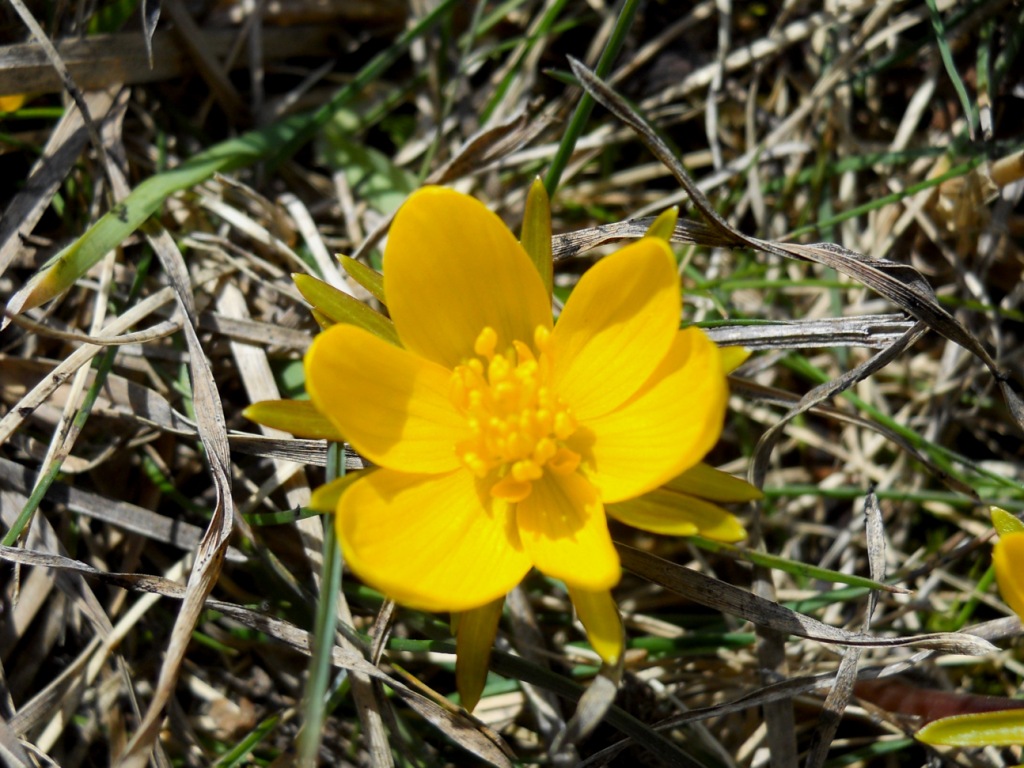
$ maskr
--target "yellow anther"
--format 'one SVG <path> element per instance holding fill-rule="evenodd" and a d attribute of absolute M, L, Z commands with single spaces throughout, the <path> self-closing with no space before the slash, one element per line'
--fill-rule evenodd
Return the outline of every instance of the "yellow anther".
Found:
<path fill-rule="evenodd" d="M 534 332 L 534 345 L 537 350 L 542 353 L 549 351 L 550 342 L 550 337 L 551 333 L 549 329 L 544 326 L 537 326 Z"/>
<path fill-rule="evenodd" d="M 476 355 L 486 358 L 489 360 L 494 354 L 498 339 L 496 331 L 491 326 L 486 326 L 478 335 L 474 344 L 474 351 Z"/>
<path fill-rule="evenodd" d="M 559 440 L 564 440 L 571 436 L 576 430 L 576 423 L 571 414 L 568 410 L 561 410 L 554 416 L 554 433 Z"/>
<path fill-rule="evenodd" d="M 504 380 L 509 377 L 511 371 L 511 367 L 508 360 L 503 355 L 495 355 L 490 358 L 487 368 L 487 377 L 492 386 L 496 383 Z"/>
<path fill-rule="evenodd" d="M 518 364 L 522 365 L 526 363 L 535 361 L 535 357 L 529 347 L 520 340 L 513 341 L 513 346 L 516 352 L 518 360 Z"/>
<path fill-rule="evenodd" d="M 487 464 L 476 454 L 472 452 L 467 452 L 462 455 L 462 459 L 465 464 L 475 476 L 480 477 L 485 476 L 488 470 Z"/>
<path fill-rule="evenodd" d="M 526 460 L 516 461 L 512 466 L 511 475 L 519 482 L 526 482 L 538 479 L 543 476 L 543 472 L 542 468 L 532 461 Z"/>
<path fill-rule="evenodd" d="M 555 442 L 548 437 L 544 437 L 537 441 L 533 454 L 533 460 L 539 465 L 545 465 L 550 459 L 556 455 L 559 449 Z"/>
<path fill-rule="evenodd" d="M 474 345 L 475 356 L 455 368 L 450 387 L 451 402 L 466 417 L 469 436 L 455 448 L 463 465 L 477 477 L 499 477 L 490 490 L 493 496 L 512 502 L 520 501 L 529 495 L 534 481 L 541 479 L 546 471 L 563 474 L 575 471 L 579 464 L 579 456 L 565 447 L 564 442 L 576 431 L 577 425 L 568 407 L 551 389 L 552 361 L 549 328 L 540 326 L 534 330 L 532 347 L 520 340 L 514 340 L 501 352 L 497 352 L 498 336 L 492 327 L 486 327 L 479 333 Z"/>

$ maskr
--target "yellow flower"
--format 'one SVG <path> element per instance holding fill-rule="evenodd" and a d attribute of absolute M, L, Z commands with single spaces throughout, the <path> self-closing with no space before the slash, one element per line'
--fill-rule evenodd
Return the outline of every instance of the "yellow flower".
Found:
<path fill-rule="evenodd" d="M 935 720 L 918 731 L 915 738 L 928 744 L 969 747 L 1024 745 L 1024 709 L 1003 710 L 955 715 Z M 1008 512 L 996 507 L 991 507 L 991 517 L 1000 537 L 993 548 L 993 563 L 1000 592 L 1007 604 L 1024 620 L 1024 523 Z"/>
<path fill-rule="evenodd" d="M 549 290 L 549 211 L 539 181 L 527 199 L 533 261 L 496 216 L 475 200 L 446 189 L 429 187 L 414 194 L 396 216 L 385 253 L 385 278 L 355 263 L 345 267 L 390 310 L 393 322 L 315 278 L 296 274 L 295 282 L 325 330 L 305 358 L 309 401 L 264 401 L 245 409 L 248 419 L 304 437 L 349 442 L 378 467 L 324 485 L 313 494 L 312 508 L 336 512 L 337 530 L 350 567 L 367 582 L 401 603 L 421 609 L 452 612 L 457 644 L 457 686 L 467 709 L 473 708 L 481 695 L 506 593 L 533 567 L 563 580 L 593 648 L 606 663 L 617 662 L 623 647 L 623 628 L 610 590 L 621 574 L 605 516 L 657 533 L 738 541 L 746 535 L 739 521 L 719 505 L 761 498 L 758 489 L 699 461 L 719 437 L 726 398 L 725 374 L 746 359 L 745 349 L 718 350 L 698 329 L 679 331 L 680 287 L 671 253 L 663 240 L 650 236 L 603 260 L 581 279 L 556 325 L 551 322 Z M 670 232 L 676 214 L 662 216 Z"/>
<path fill-rule="evenodd" d="M 1000 593 L 1008 605 L 1024 620 L 1024 525 L 1015 517 L 1002 509 L 992 508 L 992 517 L 1000 534 L 993 551 L 993 562 Z"/>
<path fill-rule="evenodd" d="M 0 112 L 14 112 L 21 108 L 28 98 L 26 94 L 11 94 L 9 95 L 0 95 Z"/>
<path fill-rule="evenodd" d="M 524 249 L 497 217 L 476 200 L 444 188 L 425 188 L 412 195 L 394 219 L 384 256 L 384 293 L 401 347 L 350 324 L 336 324 L 317 336 L 305 359 L 307 388 L 313 404 L 360 453 L 378 466 L 348 486 L 337 505 L 337 531 L 350 568 L 361 578 L 400 603 L 425 610 L 461 612 L 486 606 L 506 594 L 533 567 L 566 583 L 577 603 L 594 604 L 595 624 L 607 624 L 607 593 L 620 579 L 619 560 L 609 534 L 606 513 L 657 532 L 670 512 L 654 504 L 639 513 L 614 505 L 648 493 L 697 464 L 718 439 L 728 396 L 718 348 L 699 329 L 678 330 L 681 309 L 680 286 L 671 251 L 662 239 L 647 237 L 600 261 L 581 278 L 555 325 L 546 289 Z M 610 639 L 597 650 L 613 660 L 618 655 L 622 639 Z"/>

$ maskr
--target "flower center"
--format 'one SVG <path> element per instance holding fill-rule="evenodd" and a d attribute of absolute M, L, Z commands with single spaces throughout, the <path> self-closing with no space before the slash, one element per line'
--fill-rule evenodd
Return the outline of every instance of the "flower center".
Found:
<path fill-rule="evenodd" d="M 462 464 L 479 478 L 493 476 L 497 479 L 491 489 L 492 496 L 512 502 L 522 501 L 531 493 L 533 481 L 542 478 L 545 470 L 558 474 L 569 474 L 578 468 L 580 456 L 566 447 L 565 442 L 578 428 L 570 408 L 551 390 L 552 361 L 549 329 L 538 325 L 533 340 L 537 355 L 523 342 L 516 340 L 505 353 L 496 353 L 497 333 L 490 327 L 484 327 L 474 343 L 475 357 L 455 367 L 451 381 L 451 400 L 466 418 L 472 436 L 455 447 Z"/>

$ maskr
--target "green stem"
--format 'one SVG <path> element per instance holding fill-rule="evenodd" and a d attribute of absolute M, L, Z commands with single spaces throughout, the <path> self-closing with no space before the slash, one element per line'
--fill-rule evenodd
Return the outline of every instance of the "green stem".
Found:
<path fill-rule="evenodd" d="M 325 703 L 331 668 L 334 635 L 337 619 L 337 598 L 340 588 L 342 566 L 340 549 L 332 520 L 324 528 L 321 588 L 314 629 L 312 655 L 304 705 L 305 719 L 299 739 L 299 766 L 316 766 L 327 710 Z M 331 442 L 328 449 L 326 481 L 330 482 L 345 474 L 344 453 L 340 444 Z"/>
<path fill-rule="evenodd" d="M 549 198 L 553 198 L 558 187 L 559 182 L 592 111 L 594 99 L 584 91 L 544 179 L 544 183 Z M 598 62 L 595 72 L 598 78 L 605 78 L 619 53 L 632 23 L 639 5 L 639 0 L 625 0 L 610 38 Z"/>

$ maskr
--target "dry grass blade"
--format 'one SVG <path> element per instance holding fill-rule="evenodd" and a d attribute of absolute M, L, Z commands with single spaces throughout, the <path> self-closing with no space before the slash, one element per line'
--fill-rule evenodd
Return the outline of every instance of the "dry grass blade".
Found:
<path fill-rule="evenodd" d="M 573 231 L 553 236 L 552 241 L 552 252 L 556 261 L 572 258 L 600 245 L 625 239 L 643 237 L 657 217 L 641 217 L 620 222 Z M 734 238 L 720 235 L 716 230 L 701 222 L 683 219 L 677 221 L 671 240 L 673 242 L 711 246 L 733 246 L 735 242 Z"/>
<path fill-rule="evenodd" d="M 5 719 L 0 714 L 0 761 L 11 768 L 30 768 L 32 762 L 15 734 Z"/>
<path fill-rule="evenodd" d="M 181 255 L 173 241 L 165 231 L 159 230 L 150 235 L 150 241 L 174 282 L 175 296 L 187 319 L 184 332 L 190 355 L 190 371 L 198 432 L 205 448 L 216 495 L 216 503 L 211 520 L 199 545 L 180 611 L 176 619 L 155 691 L 144 718 L 119 763 L 124 768 L 141 768 L 145 765 L 159 730 L 165 707 L 171 696 L 187 646 L 204 603 L 217 580 L 235 522 L 234 503 L 230 486 L 230 453 L 223 410 L 218 390 L 193 324 L 195 315 L 190 283 L 182 284 L 178 278 L 187 274 Z"/>
<path fill-rule="evenodd" d="M 181 43 L 188 51 L 201 75 L 206 81 L 226 112 L 240 117 L 243 123 L 249 120 L 248 109 L 219 63 L 203 45 L 201 33 L 188 11 L 179 0 L 168 0 L 163 4 L 175 25 L 175 30 Z"/>
<path fill-rule="evenodd" d="M 875 316 L 805 319 L 775 322 L 762 325 L 718 325 L 704 329 L 705 333 L 720 346 L 741 346 L 751 350 L 778 349 L 819 348 L 826 346 L 888 347 L 898 341 L 914 324 L 904 316 L 891 314 Z"/>
<path fill-rule="evenodd" d="M 152 41 L 153 65 L 148 62 L 144 39 L 137 32 L 91 35 L 84 38 L 61 38 L 53 44 L 75 80 L 86 92 L 108 88 L 164 81 L 192 73 L 195 63 L 183 53 L 183 47 L 175 32 L 158 30 Z M 62 81 L 37 43 L 16 43 L 0 47 L 0 91 L 8 93 L 21 89 L 38 93 L 54 92 L 62 90 Z M 332 31 L 322 26 L 304 25 L 289 29 L 275 28 L 267 31 L 265 54 L 267 60 L 278 60 L 302 54 L 326 55 L 331 53 Z M 230 29 L 202 30 L 198 39 L 204 49 L 216 58 L 226 58 L 237 41 L 237 33 Z"/>
<path fill-rule="evenodd" d="M 54 369 L 28 393 L 0 421 L 0 443 L 6 442 L 14 432 L 32 412 L 61 386 L 68 381 L 75 372 L 102 351 L 102 347 L 91 345 L 84 345 L 70 355 Z M 174 291 L 168 287 L 153 294 L 108 323 L 98 336 L 115 338 L 174 298 Z"/>
<path fill-rule="evenodd" d="M 906 637 L 883 637 L 836 628 L 741 589 L 633 548 L 619 544 L 618 548 L 625 568 L 692 600 L 706 606 L 741 617 L 759 626 L 825 643 L 864 647 L 892 647 L 909 646 L 929 648 L 970 655 L 982 655 L 995 649 L 987 640 L 963 633 L 932 633 Z"/>
<path fill-rule="evenodd" d="M 531 141 L 549 126 L 549 122 L 543 119 L 533 119 L 523 110 L 499 124 L 481 131 L 468 139 L 450 160 L 431 174 L 425 182 L 431 184 L 445 184 L 469 176 L 494 163 L 502 161 L 510 154 Z"/>
<path fill-rule="evenodd" d="M 821 720 L 814 734 L 805 763 L 806 768 L 821 768 L 824 764 L 846 709 L 852 697 L 862 650 L 858 647 L 850 647 L 845 650 L 835 677 L 835 682 L 823 703 Z M 885 577 L 884 565 L 885 561 L 881 514 L 876 495 L 871 491 L 865 501 L 865 510 L 868 547 L 868 559 L 871 578 L 880 581 Z M 868 633 L 878 599 L 877 592 L 871 591 L 862 627 L 862 633 Z"/>
<path fill-rule="evenodd" d="M 98 128 L 92 117 L 88 104 L 61 56 L 32 13 L 21 0 L 10 0 L 11 4 L 43 51 L 52 68 L 59 74 L 64 89 L 75 103 L 81 115 L 83 123 L 96 151 L 104 158 L 103 166 L 109 165 L 105 157 L 106 150 Z M 25 87 L 23 83 L 19 87 Z"/>
<path fill-rule="evenodd" d="M 194 551 L 203 536 L 203 530 L 191 523 L 172 520 L 147 509 L 120 500 L 106 498 L 89 491 L 58 483 L 52 485 L 47 497 L 52 501 L 66 505 L 68 509 L 96 520 L 104 521 L 124 530 L 133 532 L 150 539 L 171 544 L 186 552 Z M 20 465 L 0 457 L 0 477 L 7 488 L 27 495 L 38 481 L 36 475 Z M 225 557 L 234 562 L 245 562 L 248 558 L 236 548 L 229 547 Z"/>
<path fill-rule="evenodd" d="M 614 702 L 620 686 L 623 668 L 622 658 L 616 668 L 608 668 L 606 664 L 580 697 L 575 711 L 563 730 L 558 735 L 551 748 L 553 764 L 557 766 L 569 766 L 578 764 L 579 756 L 574 745 L 584 740 L 601 722 Z M 693 766 L 701 765 L 694 760 Z"/>
<path fill-rule="evenodd" d="M 333 652 L 333 663 L 337 666 L 382 682 L 399 695 L 403 701 L 468 751 L 497 766 L 511 766 L 508 748 L 492 734 L 480 729 L 464 714 L 453 708 L 440 705 L 369 663 L 357 650 L 337 646 Z M 195 592 L 191 588 L 160 577 L 128 573 L 115 573 L 100 571 L 86 564 L 67 557 L 21 548 L 0 547 L 0 559 L 78 573 L 129 589 L 144 591 L 185 602 Z M 304 654 L 310 653 L 310 634 L 290 624 L 236 605 L 216 600 L 206 600 L 207 606 L 225 613 L 245 625 L 264 632 L 279 641 Z M 122 762 L 130 760 L 130 754 Z"/>
<path fill-rule="evenodd" d="M 919 322 L 904 333 L 902 337 L 868 360 L 836 379 L 825 383 L 814 388 L 801 398 L 799 402 L 772 427 L 762 435 L 755 450 L 750 471 L 756 485 L 762 486 L 772 451 L 786 424 L 801 414 L 838 394 L 882 369 L 916 342 L 927 330 L 923 322 Z"/>

